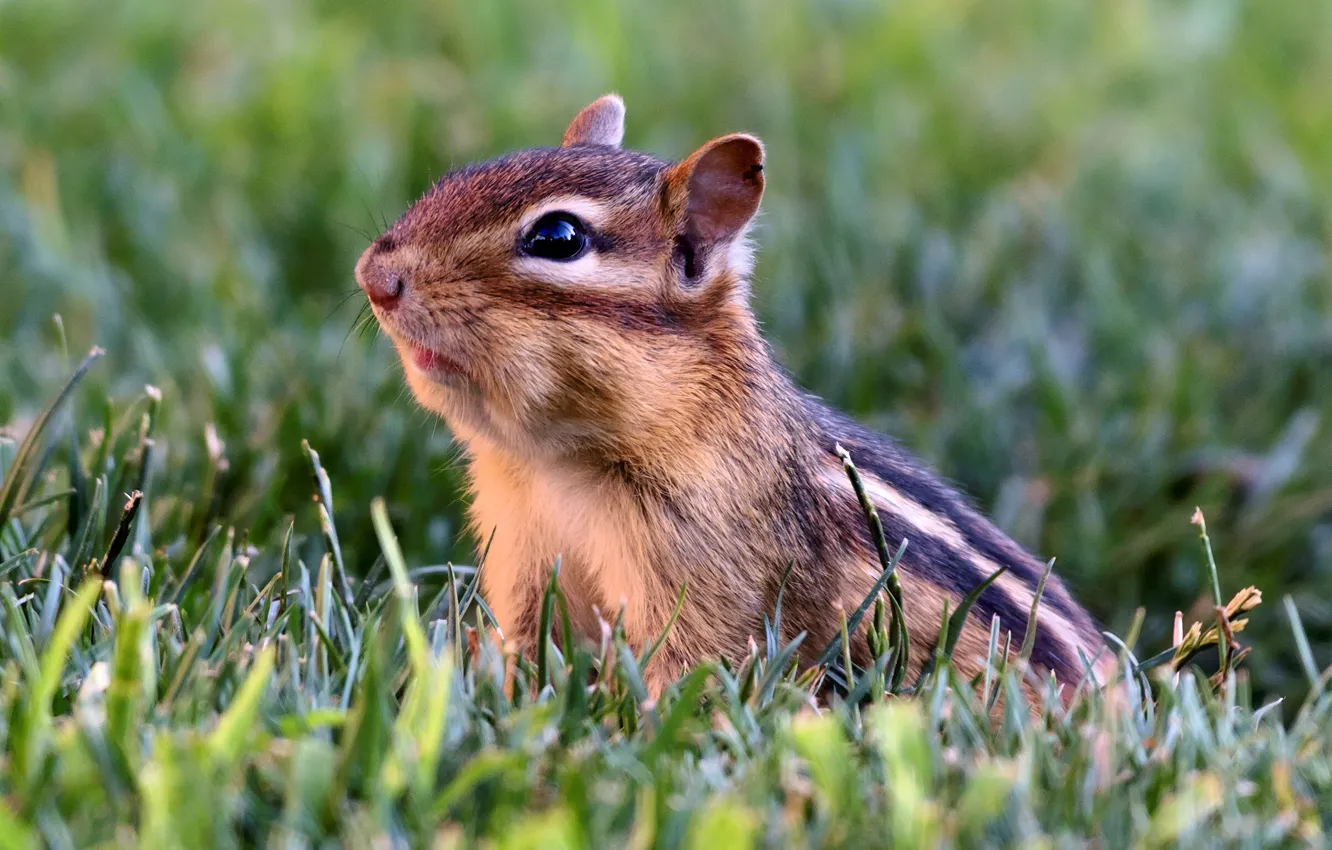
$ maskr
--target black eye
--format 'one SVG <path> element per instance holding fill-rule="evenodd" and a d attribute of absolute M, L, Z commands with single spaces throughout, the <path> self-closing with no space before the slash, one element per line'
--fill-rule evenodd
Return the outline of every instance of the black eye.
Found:
<path fill-rule="evenodd" d="M 523 238 L 521 249 L 524 254 L 548 260 L 567 261 L 575 259 L 583 254 L 589 242 L 585 227 L 579 219 L 568 213 L 556 212 L 545 215 L 532 225 Z"/>

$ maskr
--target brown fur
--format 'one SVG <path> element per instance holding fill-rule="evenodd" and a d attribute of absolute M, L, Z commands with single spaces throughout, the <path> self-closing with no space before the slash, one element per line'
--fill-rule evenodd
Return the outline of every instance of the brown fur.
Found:
<path fill-rule="evenodd" d="M 997 616 L 1019 646 L 1041 565 L 886 438 L 867 431 L 801 392 L 775 363 L 748 306 L 746 230 L 763 192 L 763 146 L 748 135 L 722 136 L 677 165 L 619 149 L 624 106 L 603 98 L 574 120 L 560 148 L 523 151 L 448 174 L 367 250 L 356 268 L 361 283 L 401 275 L 406 287 L 399 301 L 374 311 L 401 353 L 409 386 L 422 405 L 444 417 L 465 447 L 473 499 L 469 517 L 479 539 L 494 537 L 483 574 L 484 593 L 507 638 L 520 644 L 534 639 L 540 594 L 557 555 L 577 630 L 591 638 L 599 633 L 594 608 L 610 616 L 624 604 L 629 638 L 643 645 L 663 631 L 682 585 L 688 588 L 683 612 L 646 675 L 654 693 L 699 659 L 743 656 L 748 639 L 761 637 L 787 563 L 795 562 L 783 598 L 783 635 L 804 631 L 807 662 L 837 633 L 839 610 L 854 611 L 880 571 L 864 518 L 834 449 L 844 444 L 860 468 L 895 547 L 903 536 L 910 540 L 900 571 L 916 669 L 936 637 L 944 601 L 954 611 L 963 595 L 1003 563 L 1011 571 L 986 593 L 961 634 L 955 658 L 964 676 L 975 674 L 988 648 L 990 616 Z M 1082 678 L 1081 652 L 1095 658 L 1104 645 L 1090 618 L 1051 576 L 1039 618 L 1034 661 L 1066 682 Z M 519 252 L 523 233 L 535 216 L 553 210 L 572 211 L 588 222 L 594 249 L 571 263 L 532 259 Z M 448 369 L 427 374 L 414 359 L 416 346 L 431 350 Z M 868 663 L 863 638 L 856 638 L 855 660 Z"/>

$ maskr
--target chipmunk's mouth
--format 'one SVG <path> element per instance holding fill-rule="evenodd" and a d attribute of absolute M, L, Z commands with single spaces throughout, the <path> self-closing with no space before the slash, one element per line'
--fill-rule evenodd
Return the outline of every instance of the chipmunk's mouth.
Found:
<path fill-rule="evenodd" d="M 454 383 L 467 377 L 467 372 L 459 361 L 447 356 L 435 349 L 413 342 L 404 343 L 406 358 L 412 367 L 427 377 L 441 383 Z"/>

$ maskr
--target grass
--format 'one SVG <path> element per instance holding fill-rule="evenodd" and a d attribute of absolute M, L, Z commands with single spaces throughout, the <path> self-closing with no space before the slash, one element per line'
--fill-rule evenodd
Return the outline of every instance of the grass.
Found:
<path fill-rule="evenodd" d="M 1332 5 L 1301 0 L 1130 0 L 1118 3 L 820 0 L 668 3 L 404 2 L 382 9 L 336 0 L 118 3 L 94 15 L 66 0 L 0 2 L 0 502 L 0 640 L 5 834 L 72 846 L 210 831 L 250 844 L 261 834 L 434 836 L 437 822 L 519 843 L 571 831 L 592 844 L 679 843 L 712 830 L 752 830 L 773 846 L 939 833 L 966 842 L 1070 844 L 1104 826 L 1111 845 L 1235 839 L 1297 844 L 1330 825 L 1322 664 L 1332 657 L 1332 318 L 1332 69 L 1321 36 L 1332 29 Z M 723 131 L 746 130 L 763 137 L 770 157 L 754 298 L 780 358 L 806 386 L 899 439 L 966 489 L 1011 535 L 1046 556 L 1112 633 L 1129 636 L 1155 694 L 1149 709 L 1087 700 L 1071 714 L 983 726 L 942 660 L 919 696 L 808 716 L 806 688 L 777 663 L 793 636 L 768 637 L 744 670 L 699 672 L 651 710 L 636 703 L 632 660 L 646 650 L 613 642 L 587 658 L 543 648 L 515 704 L 496 690 L 490 651 L 464 652 L 479 604 L 451 438 L 409 403 L 387 345 L 357 332 L 352 263 L 371 237 L 448 166 L 557 138 L 576 109 L 612 88 L 627 98 L 627 144 L 676 158 Z M 870 605 L 882 671 L 826 670 L 841 691 L 907 690 L 889 580 L 883 609 Z M 1234 614 L 1247 657 L 1236 659 L 1214 610 L 1250 585 L 1279 601 Z M 92 344 L 105 349 L 50 420 L 41 413 Z M 394 593 L 400 567 L 419 590 L 409 609 Z M 1237 684 L 1211 683 L 1222 650 Z M 79 589 L 98 596 L 79 625 Z M 546 622 L 562 629 L 555 595 Z M 591 690 L 566 687 L 586 670 Z"/>
<path fill-rule="evenodd" d="M 52 314 L 62 315 L 68 348 L 106 347 L 107 363 L 91 377 L 90 396 L 127 400 L 151 383 L 164 393 L 154 467 L 164 490 L 201 504 L 200 514 L 268 541 L 307 497 L 301 439 L 316 445 L 342 496 L 341 543 L 350 564 L 377 550 L 367 505 L 384 495 L 408 555 L 422 563 L 471 560 L 448 431 L 408 404 L 389 346 L 351 332 L 360 307 L 350 269 L 370 238 L 449 166 L 558 138 L 573 112 L 604 90 L 621 90 L 628 104 L 627 144 L 677 158 L 719 133 L 744 129 L 763 137 L 769 154 L 755 303 L 780 358 L 806 386 L 900 440 L 957 482 L 1021 542 L 1058 562 L 1058 569 L 1108 628 L 1123 633 L 1145 606 L 1144 639 L 1168 641 L 1176 608 L 1200 617 L 1214 604 L 1186 520 L 1201 505 L 1242 581 L 1293 595 L 1320 658 L 1332 653 L 1332 490 L 1329 245 L 1332 228 L 1332 72 L 1318 38 L 1332 26 L 1330 6 L 1299 0 L 1082 4 L 1024 0 L 998 7 L 962 0 L 802 0 L 773 15 L 767 3 L 581 4 L 572 12 L 530 0 L 475 4 L 407 2 L 372 12 L 355 3 L 299 0 L 273 8 L 245 0 L 189 5 L 140 0 L 91 18 L 70 2 L 9 0 L 0 15 L 0 219 L 0 418 L 20 433 L 66 370 Z M 1294 697 L 1304 681 L 1281 619 L 1261 616 L 1251 625 L 1257 692 Z"/>
<path fill-rule="evenodd" d="M 1030 712 L 1021 689 L 1021 666 L 992 664 L 976 683 L 956 679 L 946 642 L 930 671 L 908 687 L 890 673 L 907 646 L 895 631 L 898 590 L 877 596 L 869 640 L 879 660 L 869 671 L 838 664 L 835 644 L 822 670 L 799 670 L 776 611 L 765 643 L 734 663 L 701 665 L 651 703 L 639 675 L 654 647 L 628 645 L 619 622 L 607 625 L 600 646 L 572 644 L 556 574 L 543 605 L 544 642 L 533 659 L 523 659 L 510 697 L 473 567 L 449 566 L 445 577 L 406 561 L 382 498 L 370 506 L 381 557 L 344 580 L 331 481 L 309 449 L 311 503 L 272 544 L 248 541 L 232 527 L 208 524 L 200 537 L 197 511 L 143 474 L 156 440 L 157 399 L 150 394 L 117 413 L 122 426 L 78 444 L 62 409 L 76 394 L 62 391 L 21 446 L 6 445 L 0 501 L 0 653 L 5 685 L 0 691 L 0 842 L 15 847 L 367 846 L 630 847 L 793 846 L 1060 846 L 1092 839 L 1106 846 L 1295 846 L 1322 841 L 1332 812 L 1332 669 L 1319 673 L 1290 597 L 1285 602 L 1308 679 L 1307 695 L 1288 724 L 1275 702 L 1255 709 L 1248 675 L 1229 664 L 1210 679 L 1193 663 L 1203 647 L 1242 629 L 1257 600 L 1243 591 L 1215 627 L 1195 628 L 1160 656 L 1138 662 L 1131 637 L 1121 653 L 1126 675 L 1115 692 L 1081 691 L 1070 707 Z M 106 497 L 134 487 L 128 502 Z"/>

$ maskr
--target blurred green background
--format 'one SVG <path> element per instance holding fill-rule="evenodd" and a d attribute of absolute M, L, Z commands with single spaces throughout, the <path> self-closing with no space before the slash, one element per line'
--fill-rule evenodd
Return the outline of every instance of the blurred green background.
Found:
<path fill-rule="evenodd" d="M 214 1 L 210 2 L 5 0 L 0 12 L 0 417 L 20 431 L 66 370 L 52 314 L 60 313 L 73 356 L 95 343 L 110 350 L 79 397 L 80 428 L 101 423 L 107 394 L 121 407 L 151 382 L 166 394 L 153 511 L 190 510 L 269 540 L 311 507 L 302 437 L 318 448 L 333 479 L 340 529 L 354 569 L 364 569 L 376 552 L 367 512 L 371 496 L 386 494 L 412 562 L 469 561 L 473 542 L 457 535 L 460 500 L 447 430 L 412 406 L 386 341 L 349 333 L 362 302 L 350 271 L 366 242 L 449 167 L 518 147 L 555 143 L 575 110 L 607 90 L 622 92 L 628 107 L 627 145 L 675 159 L 724 131 L 753 131 L 769 146 L 769 187 L 760 228 L 755 304 L 782 359 L 808 387 L 897 438 L 962 486 L 1016 538 L 1047 555 L 1109 628 L 1124 632 L 1136 606 L 1146 606 L 1148 647 L 1164 646 L 1174 610 L 1210 603 L 1191 509 L 1206 511 L 1227 594 L 1254 582 L 1270 600 L 1253 616 L 1251 669 L 1263 692 L 1303 692 L 1280 596 L 1294 596 L 1322 661 L 1332 652 L 1332 166 L 1332 4 L 1300 0 L 1067 3 L 1060 0 L 833 0 L 647 3 Z M 210 479 L 205 424 L 224 442 L 225 471 Z"/>

